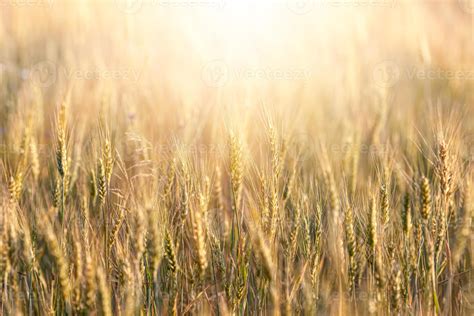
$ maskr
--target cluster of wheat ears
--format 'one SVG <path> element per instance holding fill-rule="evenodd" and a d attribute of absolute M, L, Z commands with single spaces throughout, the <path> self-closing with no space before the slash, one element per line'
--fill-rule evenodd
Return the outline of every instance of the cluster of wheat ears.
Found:
<path fill-rule="evenodd" d="M 97 131 L 90 134 L 94 141 L 76 140 L 75 145 L 67 107 L 64 102 L 57 110 L 50 150 L 55 155 L 43 155 L 45 149 L 39 150 L 32 116 L 25 118 L 22 134 L 11 137 L 2 158 L 6 177 L 0 222 L 0 311 L 9 314 L 80 314 L 97 313 L 106 315 L 213 313 L 219 314 L 298 313 L 409 313 L 417 311 L 428 314 L 445 312 L 456 314 L 471 310 L 473 253 L 471 220 L 474 208 L 471 165 L 457 154 L 460 145 L 455 136 L 441 131 L 436 142 L 425 144 L 433 149 L 430 154 L 406 153 L 404 161 L 399 162 L 385 152 L 370 158 L 357 149 L 361 141 L 354 138 L 339 166 L 330 162 L 330 152 L 318 147 L 316 157 L 301 159 L 293 144 L 268 120 L 261 145 L 266 148 L 264 163 L 251 162 L 243 134 L 231 130 L 226 138 L 226 154 L 204 168 L 199 159 L 176 151 L 174 157 L 156 161 L 143 140 L 136 140 L 136 148 L 129 152 L 116 140 L 103 118 L 99 118 Z M 362 159 L 368 159 L 376 166 L 371 176 L 358 175 Z M 94 154 L 81 156 L 81 148 L 86 147 Z"/>

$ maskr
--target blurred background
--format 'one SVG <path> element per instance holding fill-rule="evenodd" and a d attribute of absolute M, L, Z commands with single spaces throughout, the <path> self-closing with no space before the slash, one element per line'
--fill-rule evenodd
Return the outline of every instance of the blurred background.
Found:
<path fill-rule="evenodd" d="M 139 129 L 146 131 L 151 139 L 176 135 L 183 137 L 197 137 L 210 121 L 214 127 L 219 122 L 250 124 L 261 115 L 262 110 L 279 113 L 283 119 L 281 124 L 291 129 L 304 129 L 324 125 L 326 135 L 345 127 L 363 126 L 381 118 L 402 126 L 410 126 L 419 115 L 409 115 L 429 110 L 430 103 L 449 108 L 463 107 L 472 108 L 474 75 L 474 5 L 470 0 L 321 0 L 309 1 L 151 0 L 0 0 L 0 100 L 2 108 L 0 120 L 6 127 L 8 112 L 34 107 L 47 126 L 58 103 L 67 98 L 76 117 L 88 115 L 98 110 L 110 114 L 116 124 L 123 122 L 130 126 L 139 119 Z"/>

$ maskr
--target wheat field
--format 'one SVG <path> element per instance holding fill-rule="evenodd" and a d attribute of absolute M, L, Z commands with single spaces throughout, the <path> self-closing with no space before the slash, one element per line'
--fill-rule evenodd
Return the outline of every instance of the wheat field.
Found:
<path fill-rule="evenodd" d="M 396 0 L 244 1 L 77 0 L 0 1 L 0 315 L 472 315 L 474 311 L 474 182 L 474 4 L 469 0 L 438 1 Z"/>

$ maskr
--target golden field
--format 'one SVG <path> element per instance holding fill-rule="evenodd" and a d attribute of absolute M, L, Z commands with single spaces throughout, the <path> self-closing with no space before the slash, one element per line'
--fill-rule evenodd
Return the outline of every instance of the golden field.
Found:
<path fill-rule="evenodd" d="M 472 219 L 474 212 L 474 5 L 470 0 L 436 1 L 381 0 L 253 1 L 210 0 L 206 1 L 158 0 L 0 0 L 0 162 L 1 180 L 0 219 L 0 315 L 300 315 L 471 315 L 474 311 L 474 244 Z"/>

